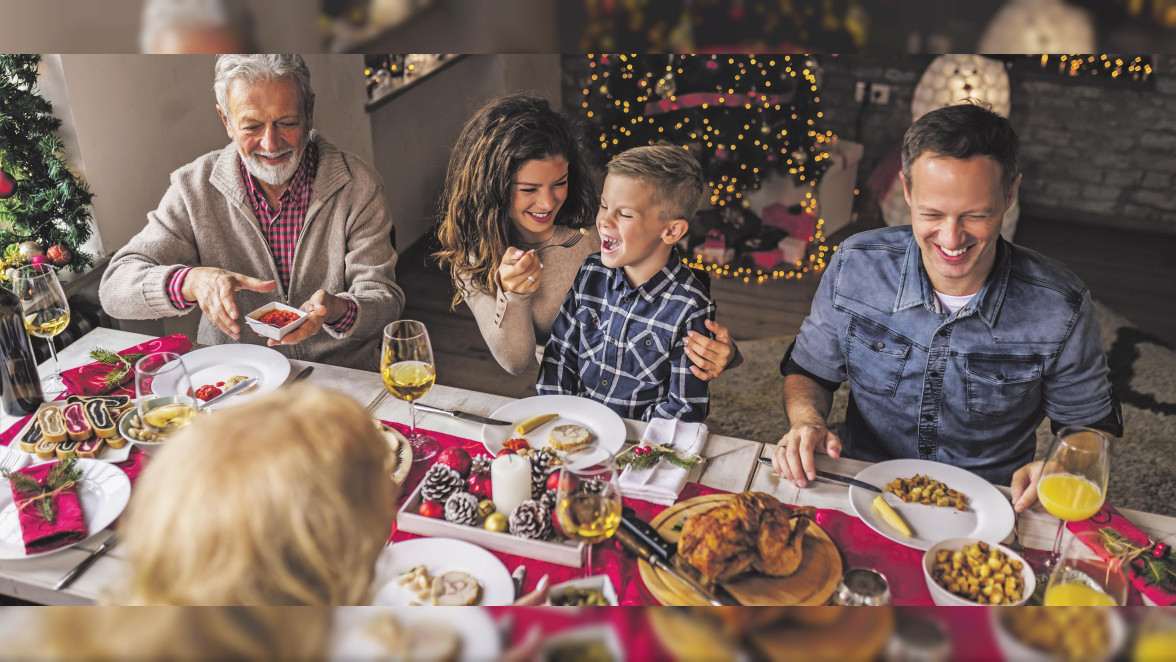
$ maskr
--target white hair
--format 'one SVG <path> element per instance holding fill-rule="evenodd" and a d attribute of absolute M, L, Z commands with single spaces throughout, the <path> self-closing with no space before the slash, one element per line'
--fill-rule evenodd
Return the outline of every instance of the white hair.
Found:
<path fill-rule="evenodd" d="M 140 50 L 144 53 L 155 53 L 158 37 L 166 30 L 176 28 L 209 27 L 226 29 L 251 51 L 256 50 L 253 17 L 243 0 L 146 0 L 142 15 L 142 24 L 140 32 Z"/>
<path fill-rule="evenodd" d="M 302 57 L 296 54 L 264 54 L 252 55 L 233 54 L 218 56 L 215 67 L 214 91 L 217 102 L 228 117 L 230 109 L 227 102 L 227 91 L 230 84 L 234 79 L 241 78 L 248 82 L 273 81 L 285 78 L 292 80 L 298 89 L 306 121 L 310 121 L 313 116 L 314 94 L 310 84 L 310 73 Z"/>

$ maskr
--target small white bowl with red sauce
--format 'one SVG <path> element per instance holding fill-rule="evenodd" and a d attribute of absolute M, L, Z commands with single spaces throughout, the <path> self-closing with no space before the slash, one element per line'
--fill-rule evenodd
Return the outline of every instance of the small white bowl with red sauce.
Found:
<path fill-rule="evenodd" d="M 264 337 L 276 340 L 281 339 L 299 327 L 310 313 L 306 312 L 279 302 L 271 302 L 249 313 L 245 319 L 248 326 L 255 332 Z"/>

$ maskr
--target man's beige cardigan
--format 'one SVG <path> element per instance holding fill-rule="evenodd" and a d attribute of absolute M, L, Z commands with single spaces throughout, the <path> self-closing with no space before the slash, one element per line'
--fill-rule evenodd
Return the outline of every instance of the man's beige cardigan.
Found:
<path fill-rule="evenodd" d="M 102 306 L 113 318 L 150 319 L 186 314 L 172 305 L 165 290 L 169 275 L 182 266 L 215 267 L 278 283 L 277 289 L 267 294 L 243 290 L 235 294 L 240 319 L 259 306 L 276 300 L 298 308 L 320 288 L 334 294 L 348 293 L 358 304 L 358 316 L 348 333 L 338 333 L 327 327 L 298 345 L 275 347 L 287 357 L 377 371 L 383 327 L 400 316 L 405 296 L 395 281 L 396 254 L 390 242 L 391 218 L 378 172 L 354 155 L 339 150 L 315 133 L 320 159 L 309 206 L 294 255 L 289 289 L 282 286 L 271 251 L 252 211 L 238 169 L 238 154 L 233 144 L 203 156 L 172 173 L 171 184 L 157 210 L 149 213 L 147 226 L 114 255 L 99 287 Z M 235 342 L 204 317 L 200 322 L 197 341 L 207 345 Z M 241 321 L 240 342 L 265 345 L 267 340 L 253 332 Z"/>

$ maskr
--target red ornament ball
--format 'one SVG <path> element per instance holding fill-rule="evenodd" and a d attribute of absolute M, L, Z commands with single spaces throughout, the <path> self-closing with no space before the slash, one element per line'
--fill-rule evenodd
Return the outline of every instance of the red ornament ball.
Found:
<path fill-rule="evenodd" d="M 464 478 L 469 475 L 472 462 L 471 458 L 468 452 L 459 447 L 450 447 L 441 451 L 436 461 L 438 463 L 450 467 L 456 471 Z"/>
<path fill-rule="evenodd" d="M 507 448 L 502 448 L 495 456 L 496 458 L 505 455 L 513 455 L 517 454 L 515 451 Z"/>
<path fill-rule="evenodd" d="M 30 264 L 34 266 L 39 266 L 46 263 L 47 261 L 45 257 L 46 256 L 36 255 L 30 259 Z"/>
<path fill-rule="evenodd" d="M 425 517 L 437 519 L 444 519 L 444 508 L 441 502 L 436 500 L 426 500 L 421 503 L 417 513 Z"/>
<path fill-rule="evenodd" d="M 566 486 L 566 492 L 571 493 L 577 490 L 580 482 L 578 476 L 569 472 L 563 474 L 564 479 Z M 557 470 L 548 475 L 546 485 L 546 490 L 558 490 L 560 486 L 561 471 Z"/>
<path fill-rule="evenodd" d="M 0 199 L 6 199 L 10 197 L 15 193 L 16 185 L 15 179 L 8 173 L 0 169 Z"/>
<path fill-rule="evenodd" d="M 467 480 L 468 491 L 472 494 L 480 499 L 492 499 L 492 484 L 491 477 L 486 474 L 471 474 Z"/>
<path fill-rule="evenodd" d="M 70 263 L 73 257 L 69 250 L 62 245 L 58 244 L 50 247 L 46 252 L 46 258 L 56 266 L 63 267 Z"/>

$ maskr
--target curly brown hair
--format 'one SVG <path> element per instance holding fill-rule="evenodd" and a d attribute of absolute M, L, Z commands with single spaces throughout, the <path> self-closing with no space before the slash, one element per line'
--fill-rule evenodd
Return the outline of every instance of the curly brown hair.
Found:
<path fill-rule="evenodd" d="M 432 255 L 450 273 L 455 289 L 452 306 L 456 306 L 469 294 L 464 284 L 483 294 L 494 294 L 496 289 L 495 276 L 507 247 L 518 243 L 520 239 L 509 216 L 513 182 L 518 171 L 528 161 L 562 156 L 568 163 L 568 195 L 553 223 L 580 229 L 593 223 L 598 200 L 596 187 L 571 124 L 565 117 L 553 110 L 545 99 L 535 94 L 516 94 L 494 100 L 482 107 L 465 125 L 451 153 L 444 190 L 439 205 L 438 240 L 442 249 Z"/>

